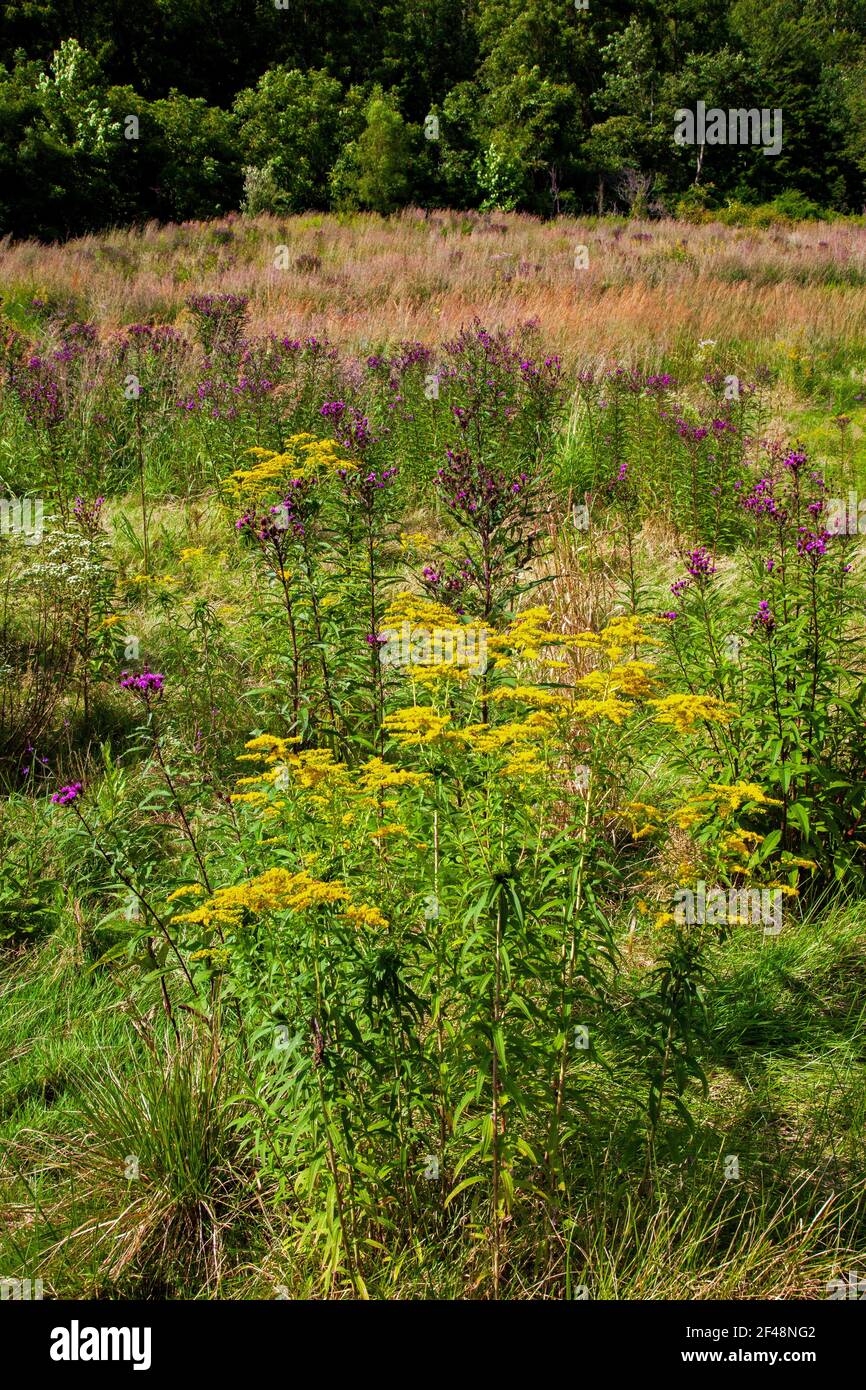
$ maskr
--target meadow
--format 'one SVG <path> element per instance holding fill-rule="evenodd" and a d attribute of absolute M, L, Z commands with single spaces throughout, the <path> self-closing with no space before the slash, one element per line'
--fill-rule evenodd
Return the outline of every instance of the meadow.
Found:
<path fill-rule="evenodd" d="M 866 228 L 855 221 L 754 226 L 408 211 L 392 216 L 239 217 L 0 246 L 0 1045 L 0 1279 L 41 1279 L 50 1298 L 822 1299 L 866 1259 L 863 874 L 866 459 Z"/>

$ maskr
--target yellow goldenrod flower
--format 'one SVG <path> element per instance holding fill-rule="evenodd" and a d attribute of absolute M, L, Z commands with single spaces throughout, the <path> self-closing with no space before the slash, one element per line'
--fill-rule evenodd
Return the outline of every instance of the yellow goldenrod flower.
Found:
<path fill-rule="evenodd" d="M 236 927 L 240 925 L 244 912 L 257 916 L 276 911 L 300 912 L 316 906 L 350 901 L 351 896 L 346 886 L 338 881 L 322 882 L 314 879 L 305 871 L 295 874 L 280 868 L 274 868 L 245 883 L 218 889 L 210 898 L 194 911 L 177 916 L 174 921 L 196 923 L 208 926 L 218 923 Z"/>
<path fill-rule="evenodd" d="M 226 481 L 236 500 L 248 503 L 261 502 L 278 491 L 280 482 L 292 478 L 313 478 L 342 469 L 355 472 L 358 466 L 349 458 L 343 457 L 336 442 L 329 438 L 317 438 L 308 434 L 299 434 L 290 436 L 282 453 L 259 448 L 246 450 L 258 460 L 251 468 L 235 470 Z"/>
<path fill-rule="evenodd" d="M 561 707 L 570 703 L 571 699 L 569 692 L 560 690 L 548 689 L 536 686 L 520 685 L 514 687 L 500 687 L 490 693 L 489 700 L 496 702 L 513 701 L 539 708 Z"/>
<path fill-rule="evenodd" d="M 420 706 L 412 706 L 388 715 L 383 719 L 383 728 L 394 736 L 399 744 L 424 744 L 429 743 L 440 737 L 450 722 L 450 715 L 438 715 L 432 707 Z"/>
<path fill-rule="evenodd" d="M 228 964 L 231 952 L 229 948 L 225 947 L 205 947 L 194 952 L 189 957 L 190 961 L 203 960 L 210 960 L 215 968 L 223 968 Z"/>
<path fill-rule="evenodd" d="M 502 774 L 507 777 L 512 777 L 518 780 L 536 778 L 547 770 L 545 765 L 539 758 L 536 749 L 529 748 L 514 751 L 502 768 Z"/>
<path fill-rule="evenodd" d="M 670 814 L 670 820 L 681 830 L 688 830 L 706 818 L 709 812 L 689 805 L 674 809 Z"/>
<path fill-rule="evenodd" d="M 244 746 L 249 753 L 236 756 L 236 761 L 244 761 L 272 763 L 285 760 L 289 754 L 289 749 L 302 741 L 300 736 L 286 736 L 262 735 L 247 741 Z"/>
<path fill-rule="evenodd" d="M 477 753 L 484 754 L 496 753 L 507 749 L 516 743 L 543 736 L 552 726 L 553 720 L 546 711 L 535 711 L 522 722 L 514 721 L 492 726 L 479 723 L 449 731 L 448 737 L 454 740 L 465 744 Z"/>
<path fill-rule="evenodd" d="M 453 682 L 458 684 L 467 683 L 471 676 L 478 674 L 469 665 L 441 662 L 429 665 L 421 665 L 410 662 L 408 674 L 413 687 L 418 686 L 421 690 L 428 691 L 435 687 L 446 685 Z"/>
<path fill-rule="evenodd" d="M 431 782 L 430 774 L 402 769 L 387 763 L 379 757 L 370 758 L 358 771 L 359 786 L 367 793 L 373 793 L 384 789 L 423 785 Z"/>
<path fill-rule="evenodd" d="M 660 828 L 654 823 L 658 819 L 662 819 L 662 812 L 652 805 L 638 801 L 629 801 L 623 807 L 623 815 L 630 825 L 633 839 L 639 839 L 644 838 L 648 835 L 655 832 Z"/>
<path fill-rule="evenodd" d="M 759 806 L 781 806 L 783 802 L 767 797 L 760 786 L 754 783 L 743 782 L 735 784 L 710 784 L 709 792 L 698 799 L 716 802 L 718 814 L 723 817 L 730 815 L 746 803 L 753 803 Z"/>
<path fill-rule="evenodd" d="M 799 896 L 799 889 L 784 883 L 778 882 L 772 882 L 766 885 L 766 888 L 780 891 L 784 896 L 793 897 Z"/>
<path fill-rule="evenodd" d="M 575 717 L 584 722 L 589 722 L 598 718 L 606 718 L 619 727 L 634 709 L 634 705 L 618 699 L 612 695 L 599 698 L 582 699 L 574 701 L 573 710 Z"/>
<path fill-rule="evenodd" d="M 199 896 L 205 893 L 206 889 L 201 885 L 197 883 L 191 883 L 180 887 L 172 892 L 165 901 L 169 903 L 187 896 Z"/>
<path fill-rule="evenodd" d="M 726 725 L 731 721 L 735 712 L 731 706 L 712 696 L 687 693 L 678 693 L 649 701 L 658 711 L 655 722 L 659 724 L 672 726 L 679 732 L 687 733 L 692 732 L 696 725 L 704 722 Z"/>
<path fill-rule="evenodd" d="M 356 925 L 363 926 L 373 929 L 386 929 L 389 924 L 387 919 L 377 907 L 367 904 L 349 905 L 340 915 L 342 917 Z"/>
<path fill-rule="evenodd" d="M 613 617 L 600 634 L 609 659 L 617 662 L 628 646 L 656 644 L 656 639 L 643 631 L 643 619 L 633 615 Z"/>

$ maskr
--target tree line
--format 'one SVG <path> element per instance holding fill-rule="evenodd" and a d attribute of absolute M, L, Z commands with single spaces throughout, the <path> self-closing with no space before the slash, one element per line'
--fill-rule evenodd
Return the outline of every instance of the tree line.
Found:
<path fill-rule="evenodd" d="M 404 205 L 519 209 L 542 215 L 613 211 L 652 214 L 770 203 L 792 215 L 863 212 L 866 201 L 866 0 L 675 0 L 627 5 L 615 0 L 222 0 L 10 0 L 0 17 L 0 233 L 49 239 L 149 218 L 179 221 L 217 216 L 237 208 L 283 214 L 319 209 L 392 211 Z M 779 110 L 783 125 L 782 148 L 768 156 L 758 143 L 676 143 L 677 112 L 700 102 L 707 108 Z"/>

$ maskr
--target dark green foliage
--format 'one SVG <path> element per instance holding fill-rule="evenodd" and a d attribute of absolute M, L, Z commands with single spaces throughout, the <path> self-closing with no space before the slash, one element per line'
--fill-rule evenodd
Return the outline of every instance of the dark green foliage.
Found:
<path fill-rule="evenodd" d="M 105 1 L 87 6 L 10 3 L 0 21 L 0 232 L 54 239 L 130 220 L 203 218 L 238 208 L 282 212 L 363 207 L 389 212 L 401 206 L 514 207 L 544 216 L 582 210 L 681 211 L 769 204 L 783 217 L 791 205 L 858 213 L 864 204 L 863 94 L 866 65 L 866 11 L 862 2 L 804 8 L 790 0 L 735 0 L 719 7 L 679 0 L 661 16 L 652 5 L 577 8 L 563 0 L 429 0 L 422 6 L 403 0 L 372 8 L 356 0 L 318 0 L 316 5 L 152 0 L 130 7 Z M 703 100 L 709 108 L 782 110 L 783 146 L 773 158 L 754 145 L 677 146 L 673 139 L 676 112 Z M 126 133 L 131 114 L 141 123 L 137 139 Z"/>

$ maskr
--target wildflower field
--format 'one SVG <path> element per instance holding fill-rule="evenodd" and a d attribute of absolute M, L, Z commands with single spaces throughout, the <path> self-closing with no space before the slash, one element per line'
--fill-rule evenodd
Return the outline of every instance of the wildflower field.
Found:
<path fill-rule="evenodd" d="M 0 1277 L 41 1279 L 51 1298 L 818 1299 L 864 1257 L 866 638 L 866 228 L 849 223 L 737 227 L 408 211 L 394 217 L 236 218 L 0 247 Z"/>

